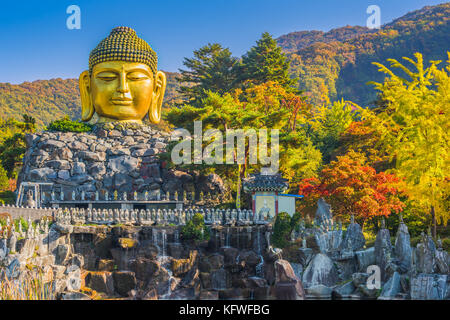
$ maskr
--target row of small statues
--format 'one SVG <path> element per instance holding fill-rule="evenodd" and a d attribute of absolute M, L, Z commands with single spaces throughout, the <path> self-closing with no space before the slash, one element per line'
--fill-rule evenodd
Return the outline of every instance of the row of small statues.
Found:
<path fill-rule="evenodd" d="M 269 217 L 257 214 L 255 216 L 251 210 L 234 210 L 196 209 L 187 209 L 183 210 L 179 209 L 155 209 L 139 210 L 105 209 L 101 210 L 93 209 L 82 209 L 76 208 L 64 209 L 60 208 L 54 213 L 56 221 L 65 224 L 76 224 L 97 223 L 101 224 L 126 223 L 133 223 L 147 225 L 155 223 L 158 224 L 171 224 L 182 225 L 193 218 L 196 213 L 200 213 L 204 218 L 205 224 L 223 224 L 230 225 L 235 223 L 248 224 L 266 224 Z"/>
<path fill-rule="evenodd" d="M 6 224 L 2 227 L 0 224 L 0 235 L 3 239 L 10 238 L 10 242 L 14 242 L 21 238 L 25 238 L 32 239 L 36 237 L 41 234 L 47 234 L 49 231 L 49 221 L 45 218 L 40 219 L 37 223 L 33 223 L 29 217 L 27 220 L 27 226 L 24 231 L 22 224 L 22 220 L 17 223 L 17 228 L 15 223 L 11 221 L 8 216 L 6 220 Z M 15 251 L 14 249 L 10 251 Z"/>
<path fill-rule="evenodd" d="M 150 201 L 154 198 L 157 201 L 168 201 L 172 200 L 176 201 L 180 201 L 178 191 L 171 193 L 168 191 L 163 195 L 158 191 L 155 197 L 150 197 L 149 191 L 142 192 L 144 193 L 133 192 L 131 200 L 136 201 Z M 118 191 L 116 190 L 110 195 L 108 191 L 103 192 L 103 197 L 100 196 L 100 192 L 96 191 L 94 198 L 95 201 L 99 201 L 103 198 L 102 200 L 107 201 L 129 201 L 129 193 L 123 192 L 120 196 Z M 71 197 L 71 201 L 81 200 L 82 201 L 90 201 L 86 197 L 86 191 L 81 191 L 78 198 L 76 192 L 72 190 Z M 67 200 L 66 194 L 64 192 L 60 192 L 59 197 L 57 197 L 55 192 L 53 190 L 50 197 L 52 201 L 57 201 L 57 198 L 61 201 Z M 190 200 L 192 201 L 196 199 L 196 193 L 192 192 L 188 193 L 184 190 L 182 201 L 186 202 L 186 201 Z M 213 193 L 209 193 L 199 192 L 199 200 L 201 201 L 213 198 Z M 44 203 L 46 199 L 46 194 L 42 192 L 42 199 Z"/>

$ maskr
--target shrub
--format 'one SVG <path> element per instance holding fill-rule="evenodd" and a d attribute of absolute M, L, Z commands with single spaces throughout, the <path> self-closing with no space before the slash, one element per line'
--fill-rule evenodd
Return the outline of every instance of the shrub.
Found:
<path fill-rule="evenodd" d="M 196 213 L 191 220 L 188 221 L 185 226 L 182 227 L 181 233 L 181 237 L 185 240 L 189 240 L 200 241 L 209 239 L 209 232 L 205 225 L 203 215 L 199 213 Z"/>
<path fill-rule="evenodd" d="M 62 119 L 53 121 L 49 124 L 48 129 L 52 131 L 71 132 L 88 132 L 92 130 L 92 126 L 88 124 L 78 121 L 74 121 L 70 120 L 70 118 L 66 116 Z"/>
<path fill-rule="evenodd" d="M 291 218 L 288 213 L 284 212 L 280 212 L 276 217 L 274 225 L 272 238 L 272 242 L 275 247 L 283 249 L 289 245 L 290 239 L 290 235 L 293 229 L 291 225 Z"/>

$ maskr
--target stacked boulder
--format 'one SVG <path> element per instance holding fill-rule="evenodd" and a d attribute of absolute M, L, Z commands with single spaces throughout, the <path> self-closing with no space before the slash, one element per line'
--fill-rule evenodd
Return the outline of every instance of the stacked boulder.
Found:
<path fill-rule="evenodd" d="M 31 134 L 26 136 L 27 150 L 23 160 L 23 168 L 19 176 L 18 186 L 22 181 L 33 182 L 54 182 L 52 191 L 65 194 L 65 200 L 70 200 L 71 193 L 80 194 L 85 194 L 87 199 L 93 200 L 96 192 L 113 194 L 116 190 L 120 193 L 149 192 L 150 199 L 155 200 L 159 194 L 173 193 L 177 191 L 180 198 L 183 192 L 206 192 L 218 195 L 223 194 L 224 186 L 220 177 L 214 174 L 207 176 L 201 176 L 167 168 L 167 162 L 160 160 L 159 155 L 166 151 L 167 144 L 171 141 L 170 133 L 160 131 L 145 125 L 118 123 L 108 123 L 95 125 L 92 131 L 80 133 L 66 132 L 51 132 L 47 131 L 37 134 Z"/>

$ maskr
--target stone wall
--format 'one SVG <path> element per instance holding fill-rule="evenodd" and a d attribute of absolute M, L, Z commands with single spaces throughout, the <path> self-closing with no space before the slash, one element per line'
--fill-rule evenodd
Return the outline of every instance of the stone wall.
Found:
<path fill-rule="evenodd" d="M 49 217 L 53 216 L 55 209 L 49 208 L 41 208 L 43 209 L 34 208 L 22 207 L 6 205 L 0 205 L 0 213 L 6 213 L 10 215 L 13 219 L 17 219 L 21 217 L 25 219 L 30 219 L 33 221 L 38 220 L 44 217 Z"/>
<path fill-rule="evenodd" d="M 109 123 L 95 126 L 91 132 L 81 133 L 44 131 L 38 134 L 26 135 L 27 150 L 23 160 L 23 168 L 19 176 L 18 185 L 23 181 L 34 182 L 50 182 L 54 183 L 53 189 L 46 191 L 65 194 L 66 200 L 70 200 L 73 190 L 77 195 L 84 193 L 87 199 L 95 199 L 95 192 L 103 194 L 107 191 L 111 196 L 116 190 L 121 194 L 128 192 L 131 199 L 133 192 L 149 192 L 150 200 L 155 200 L 166 192 L 177 193 L 181 196 L 185 192 L 195 192 L 198 196 L 201 192 L 215 195 L 216 201 L 225 194 L 225 187 L 220 177 L 214 174 L 202 176 L 173 169 L 168 169 L 168 163 L 157 156 L 164 152 L 170 139 L 170 134 L 156 130 L 149 126 L 118 123 L 113 124 Z"/>

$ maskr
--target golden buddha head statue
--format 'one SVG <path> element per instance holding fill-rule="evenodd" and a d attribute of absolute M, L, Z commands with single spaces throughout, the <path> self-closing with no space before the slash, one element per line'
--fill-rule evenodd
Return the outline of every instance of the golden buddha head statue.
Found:
<path fill-rule="evenodd" d="M 95 112 L 99 118 L 98 122 L 108 122 L 117 121 L 136 122 L 140 123 L 147 114 L 151 123 L 159 123 L 161 118 L 161 109 L 166 87 L 166 77 L 164 73 L 157 70 L 157 56 L 148 43 L 138 37 L 133 29 L 126 27 L 118 27 L 113 29 L 109 36 L 103 40 L 90 54 L 89 61 L 89 70 L 82 73 L 79 79 L 82 109 L 82 121 L 90 121 Z"/>

